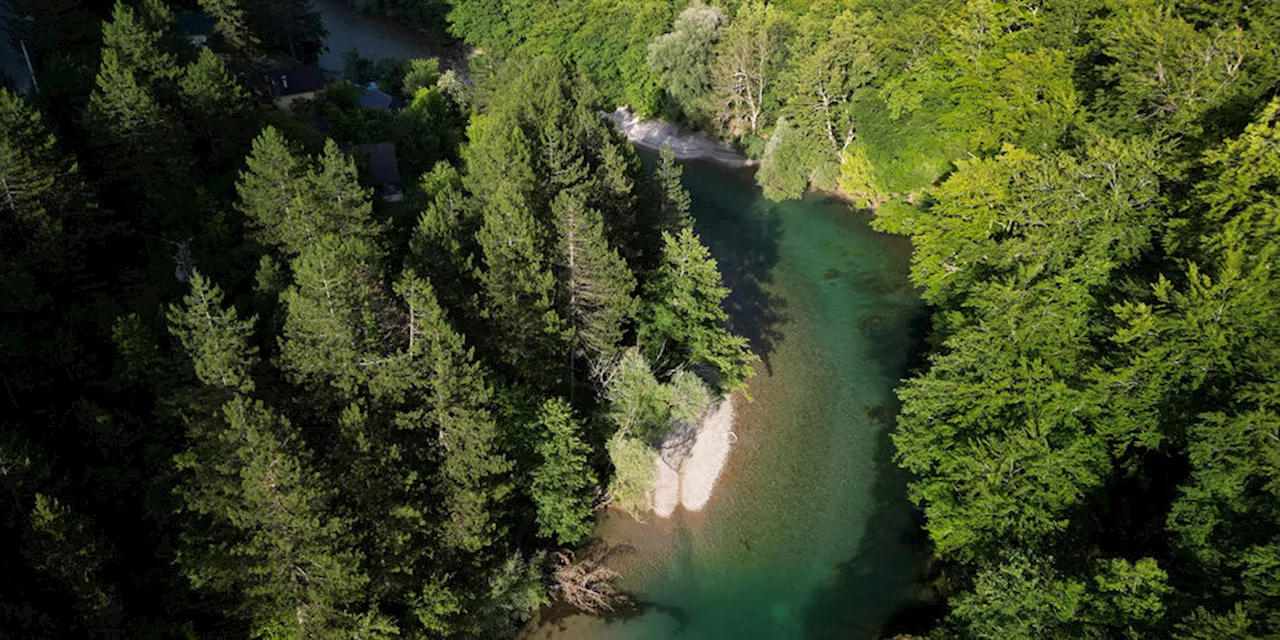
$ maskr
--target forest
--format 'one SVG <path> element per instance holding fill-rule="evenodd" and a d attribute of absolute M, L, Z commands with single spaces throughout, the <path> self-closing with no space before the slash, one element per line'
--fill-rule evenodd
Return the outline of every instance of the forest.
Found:
<path fill-rule="evenodd" d="M 507 636 L 549 599 L 550 552 L 585 541 L 598 505 L 640 503 L 653 458 L 649 447 L 678 421 L 696 419 L 715 398 L 744 384 L 753 362 L 745 342 L 723 328 L 721 275 L 691 225 L 678 165 L 666 154 L 653 174 L 643 171 L 635 151 L 596 113 L 592 84 L 553 59 L 513 60 L 478 88 L 461 87 L 424 59 L 390 70 L 409 105 L 391 114 L 343 109 L 350 86 L 335 81 L 310 102 L 278 110 L 259 80 L 265 61 L 311 57 L 301 45 L 323 36 L 300 28 L 287 37 L 266 29 L 299 3 L 205 3 L 216 22 L 212 48 L 189 47 L 167 2 L 29 4 L 22 7 L 40 71 L 38 94 L 0 93 L 0 186 L 4 188 L 3 318 L 5 409 L 0 426 L 0 476 L 4 483 L 3 635 L 17 637 L 215 637 L 330 638 Z M 397 138 L 414 184 L 401 201 L 376 198 L 353 142 L 368 134 Z M 332 120 L 332 138 L 307 124 L 316 111 Z M 313 12 L 297 24 L 319 25 Z"/>
<path fill-rule="evenodd" d="M 651 169 L 598 114 L 621 105 L 716 135 L 759 161 L 756 180 L 770 199 L 829 192 L 874 212 L 877 229 L 911 238 L 911 279 L 931 312 L 922 362 L 903 383 L 893 441 L 934 560 L 926 579 L 940 606 L 916 617 L 911 633 L 928 638 L 1277 638 L 1280 613 L 1280 279 L 1272 268 L 1280 225 L 1280 3 L 1233 0 L 626 0 L 350 0 L 349 4 L 476 47 L 469 82 L 432 60 L 376 63 L 355 58 L 311 98 L 278 109 L 264 74 L 273 67 L 315 61 L 325 27 L 307 0 L 8 0 L 8 31 L 28 47 L 39 91 L 0 91 L 1 366 L 0 467 L 4 513 L 0 632 L 18 637 L 509 637 L 544 603 L 571 599 L 556 571 L 590 535 L 595 511 L 607 504 L 642 512 L 655 442 L 752 377 L 751 345 L 725 328 L 727 288 L 694 228 L 678 162 L 664 152 Z M 362 142 L 394 140 L 407 186 L 402 201 L 377 197 Z M 360 108 L 355 88 L 375 80 L 407 105 L 394 113 Z M 178 18 L 198 9 L 214 21 L 207 48 L 191 46 Z"/>

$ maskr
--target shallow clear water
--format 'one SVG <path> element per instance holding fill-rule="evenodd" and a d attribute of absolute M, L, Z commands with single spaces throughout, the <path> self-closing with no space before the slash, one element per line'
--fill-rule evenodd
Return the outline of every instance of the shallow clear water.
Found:
<path fill-rule="evenodd" d="M 611 622 L 582 616 L 542 623 L 528 636 L 559 638 L 873 638 L 892 613 L 919 596 L 921 562 L 903 476 L 892 463 L 888 434 L 897 408 L 893 392 L 917 347 L 921 307 L 907 280 L 909 245 L 902 239 L 872 232 L 865 217 L 830 199 L 817 197 L 779 204 L 763 200 L 747 174 L 695 163 L 685 166 L 685 184 L 692 194 L 697 230 L 713 252 L 734 291 L 729 308 L 736 330 L 750 337 L 763 360 L 750 388 L 754 403 L 739 402 L 735 431 L 739 438 L 706 510 L 640 523 L 612 512 L 601 521 L 597 534 L 607 542 L 632 547 L 610 563 L 624 573 L 621 583 L 648 605 L 643 616 Z"/>

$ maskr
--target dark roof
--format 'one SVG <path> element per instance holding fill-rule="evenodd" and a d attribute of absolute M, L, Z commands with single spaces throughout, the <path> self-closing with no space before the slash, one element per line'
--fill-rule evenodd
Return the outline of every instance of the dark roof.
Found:
<path fill-rule="evenodd" d="M 363 107 L 387 110 L 392 106 L 394 99 L 391 95 L 386 93 L 375 87 L 370 87 L 359 99 L 359 104 Z"/>
<path fill-rule="evenodd" d="M 177 24 L 182 31 L 189 36 L 211 35 L 215 22 L 212 18 L 203 12 L 195 11 L 187 11 L 177 15 Z"/>
<path fill-rule="evenodd" d="M 357 145 L 353 148 L 369 152 L 370 164 L 369 176 L 375 185 L 400 184 L 401 178 L 398 166 L 395 144 L 391 142 L 374 143 Z"/>
<path fill-rule="evenodd" d="M 278 69 L 267 73 L 267 79 L 275 96 L 280 97 L 315 91 L 323 87 L 325 80 L 322 71 L 317 67 L 309 65 L 288 69 Z"/>

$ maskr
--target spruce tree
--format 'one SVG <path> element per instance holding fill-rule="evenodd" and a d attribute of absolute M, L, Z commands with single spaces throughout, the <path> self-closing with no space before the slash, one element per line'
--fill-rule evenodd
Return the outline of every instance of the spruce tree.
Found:
<path fill-rule="evenodd" d="M 496 449 L 497 425 L 488 407 L 493 393 L 472 350 L 465 345 L 464 339 L 447 321 L 429 282 L 408 270 L 396 285 L 396 292 L 405 302 L 409 318 L 409 351 L 425 382 L 424 389 L 425 410 L 420 417 L 436 428 L 441 458 L 438 476 L 444 499 L 444 511 L 439 527 L 440 538 L 447 547 L 468 554 L 474 554 L 494 545 L 503 534 L 499 516 L 510 488 L 507 477 L 513 465 Z"/>
<path fill-rule="evenodd" d="M 247 220 L 258 242 L 268 246 L 286 246 L 294 237 L 284 229 L 295 225 L 285 222 L 290 218 L 306 215 L 304 197 L 301 192 L 305 190 L 306 158 L 297 156 L 286 138 L 274 127 L 268 126 L 253 141 L 252 149 L 246 160 L 247 169 L 241 172 L 236 187 L 240 201 L 237 207 Z"/>
<path fill-rule="evenodd" d="M 256 140 L 237 185 L 241 211 L 248 219 L 261 243 L 278 248 L 287 256 L 296 256 L 326 235 L 333 234 L 348 238 L 369 239 L 376 233 L 369 191 L 360 186 L 354 161 L 330 139 L 317 161 L 295 155 L 285 138 L 273 127 L 266 127 Z"/>
<path fill-rule="evenodd" d="M 486 306 L 485 313 L 490 325 L 490 339 L 501 360 L 511 372 L 534 385 L 549 388 L 556 385 L 564 373 L 567 332 L 563 320 L 555 311 L 554 300 L 556 281 L 546 261 L 544 231 L 523 199 L 504 183 L 485 202 L 484 223 L 476 237 L 483 253 L 484 267 L 481 276 Z"/>
<path fill-rule="evenodd" d="M 254 636 L 338 638 L 386 624 L 371 615 L 360 615 L 356 609 L 367 583 L 349 537 L 350 523 L 332 514 L 332 492 L 310 467 L 310 456 L 289 421 L 258 402 L 238 395 L 223 407 L 222 420 L 191 432 L 192 448 L 176 458 L 183 477 L 179 490 L 184 510 L 193 516 L 187 527 L 184 547 L 178 559 L 193 586 L 226 593 L 240 603 L 239 613 L 249 619 Z"/>
<path fill-rule="evenodd" d="M 372 373 L 370 369 L 380 362 L 380 339 L 374 307 L 374 297 L 377 284 L 373 248 L 363 239 L 329 234 L 321 237 L 302 251 L 292 264 L 294 284 L 281 296 L 286 315 L 280 347 L 280 365 L 295 382 L 317 389 L 329 385 L 350 397 L 356 394 Z"/>
<path fill-rule="evenodd" d="M 234 307 L 224 308 L 222 290 L 198 272 L 193 272 L 190 279 L 190 292 L 184 299 L 183 306 L 171 305 L 168 314 L 170 332 L 178 338 L 193 366 L 198 379 L 202 384 L 247 393 L 255 389 L 250 370 L 255 365 L 257 349 L 250 344 L 254 330 L 255 318 L 240 321 Z"/>
<path fill-rule="evenodd" d="M 219 157 L 224 149 L 235 149 L 241 142 L 243 133 L 241 119 L 248 107 L 248 95 L 219 57 L 207 48 L 200 50 L 197 60 L 186 66 L 179 84 L 180 98 L 189 128 L 196 132 L 215 158 Z"/>
<path fill-rule="evenodd" d="M 756 358 L 750 351 L 746 339 L 733 334 L 723 326 L 728 317 L 722 305 L 729 292 L 723 285 L 715 260 L 691 229 L 685 228 L 675 236 L 665 232 L 662 262 L 645 285 L 645 305 L 640 318 L 640 341 L 651 358 L 666 370 L 686 364 L 710 367 L 723 390 L 744 389 L 747 379 L 754 374 L 751 362 Z"/>
<path fill-rule="evenodd" d="M 609 245 L 604 233 L 602 215 L 597 211 L 587 207 L 581 195 L 566 191 L 561 193 L 552 204 L 557 236 L 557 273 L 561 314 L 573 332 L 574 355 L 583 358 L 596 367 L 603 367 L 617 352 L 634 306 L 631 294 L 635 287 L 635 280 L 626 264 Z"/>
<path fill-rule="evenodd" d="M 114 48 L 105 48 L 102 53 L 102 64 L 96 79 L 97 89 L 91 94 L 86 116 L 93 144 L 102 164 L 103 177 L 111 194 L 121 194 L 121 201 L 128 201 L 130 194 L 137 201 L 156 201 L 164 194 L 162 190 L 175 190 L 185 177 L 189 153 L 180 131 L 175 127 L 153 95 L 138 79 Z"/>
<path fill-rule="evenodd" d="M 691 199 L 682 182 L 683 167 L 677 162 L 669 143 L 664 142 L 659 153 L 659 161 L 656 173 L 660 192 L 660 214 L 657 224 L 658 230 L 677 235 L 682 229 L 693 226 L 690 213 Z"/>
<path fill-rule="evenodd" d="M 158 91 L 160 83 L 175 81 L 181 73 L 175 55 L 164 50 L 162 33 L 157 26 L 149 24 L 147 17 L 163 21 L 164 15 L 141 17 L 129 6 L 118 0 L 112 12 L 112 20 L 103 24 L 103 39 L 104 51 L 111 50 L 116 52 L 122 65 L 133 73 L 137 80 L 147 86 L 153 91 Z"/>
<path fill-rule="evenodd" d="M 57 142 L 38 112 L 13 93 L 0 89 L 0 207 L 7 211 L 2 228 L 7 242 L 21 240 L 34 250 L 31 257 L 44 261 L 63 257 L 56 254 L 67 249 L 54 249 L 46 245 L 67 234 L 80 234 L 85 232 L 81 218 L 91 210 L 88 196 L 73 159 L 65 155 L 58 149 Z M 12 245 L 5 253 L 13 258 L 21 250 Z M 66 224 L 73 219 L 80 224 Z"/>
<path fill-rule="evenodd" d="M 249 27 L 245 9 L 246 0 L 199 0 L 199 5 L 215 22 L 214 30 L 218 37 L 231 49 L 243 56 L 252 56 L 259 44 L 259 40 Z"/>

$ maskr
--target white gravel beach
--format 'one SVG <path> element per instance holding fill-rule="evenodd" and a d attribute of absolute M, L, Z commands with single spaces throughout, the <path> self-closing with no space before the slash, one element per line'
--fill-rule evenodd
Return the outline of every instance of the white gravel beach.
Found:
<path fill-rule="evenodd" d="M 613 122 L 629 141 L 639 147 L 658 151 L 664 142 L 669 144 L 677 160 L 710 160 L 729 167 L 744 167 L 756 164 L 753 160 L 747 158 L 735 150 L 704 134 L 686 131 L 674 123 L 657 118 L 646 120 L 642 120 L 624 107 L 620 107 L 614 112 L 600 114 L 605 118 Z"/>
<path fill-rule="evenodd" d="M 711 408 L 705 417 L 689 452 L 675 469 L 660 453 L 655 458 L 658 474 L 652 494 L 654 513 L 661 518 L 671 517 L 678 505 L 689 511 L 698 511 L 706 505 L 712 495 L 715 484 L 728 458 L 733 438 L 734 413 L 733 398 L 729 397 Z"/>

